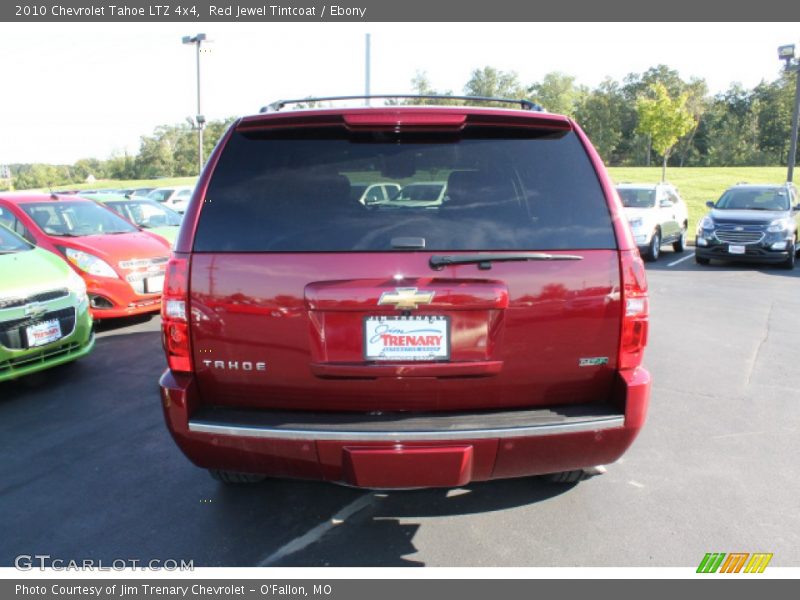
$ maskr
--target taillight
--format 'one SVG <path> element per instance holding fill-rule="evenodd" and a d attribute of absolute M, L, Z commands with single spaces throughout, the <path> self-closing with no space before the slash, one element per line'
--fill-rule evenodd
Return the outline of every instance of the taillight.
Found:
<path fill-rule="evenodd" d="M 170 371 L 192 372 L 192 364 L 189 337 L 188 284 L 188 258 L 173 256 L 168 262 L 165 277 L 161 311 L 162 323 L 162 341 Z"/>
<path fill-rule="evenodd" d="M 618 365 L 620 369 L 633 369 L 641 365 L 648 335 L 649 307 L 646 276 L 643 262 L 637 250 L 621 251 L 621 263 L 623 316 Z"/>

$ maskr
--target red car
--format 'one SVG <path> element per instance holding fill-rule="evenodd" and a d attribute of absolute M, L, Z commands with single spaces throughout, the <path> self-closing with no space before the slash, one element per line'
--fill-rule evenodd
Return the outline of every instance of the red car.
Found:
<path fill-rule="evenodd" d="M 648 329 L 648 298 L 644 268 L 612 184 L 600 158 L 579 126 L 567 117 L 542 112 L 522 100 L 520 109 L 455 106 L 399 106 L 281 111 L 281 107 L 236 121 L 219 143 L 200 180 L 168 267 L 162 311 L 164 344 L 169 367 L 160 380 L 164 413 L 174 440 L 190 460 L 227 484 L 257 481 L 267 476 L 318 479 L 369 488 L 450 487 L 482 480 L 548 474 L 556 481 L 578 481 L 596 466 L 616 461 L 633 442 L 645 420 L 651 377 L 641 365 Z M 366 181 L 392 181 L 404 185 L 446 181 L 447 192 L 440 202 L 360 204 L 352 199 L 351 185 Z"/>
<path fill-rule="evenodd" d="M 84 280 L 87 287 L 92 315 L 96 319 L 128 316 L 156 312 L 160 309 L 164 274 L 170 251 L 168 243 L 160 237 L 142 231 L 110 210 L 90 200 L 75 196 L 21 193 L 17 194 L 0 194 L 0 221 L 32 243 L 63 257 Z"/>

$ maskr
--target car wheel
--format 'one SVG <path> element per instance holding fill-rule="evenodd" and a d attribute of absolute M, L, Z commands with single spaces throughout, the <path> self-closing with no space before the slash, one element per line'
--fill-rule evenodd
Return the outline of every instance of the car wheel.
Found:
<path fill-rule="evenodd" d="M 661 237 L 660 230 L 656 229 L 652 235 L 650 243 L 646 252 L 644 256 L 645 260 L 649 262 L 653 262 L 657 261 L 660 255 Z"/>
<path fill-rule="evenodd" d="M 673 248 L 676 253 L 683 253 L 686 247 L 687 235 L 687 228 L 683 227 L 681 231 L 681 234 L 678 240 L 673 243 Z"/>
<path fill-rule="evenodd" d="M 221 470 L 213 469 L 209 469 L 209 473 L 213 479 L 226 484 L 234 485 L 258 483 L 266 479 L 266 476 L 255 474 Z"/>
<path fill-rule="evenodd" d="M 707 265 L 710 263 L 710 259 L 698 256 L 699 255 L 695 254 L 695 262 L 698 264 L 703 265 Z"/>
<path fill-rule="evenodd" d="M 784 263 L 782 263 L 782 267 L 788 270 L 791 270 L 795 268 L 796 258 L 796 251 L 790 251 L 788 257 Z M 796 248 L 796 240 L 792 242 L 792 249 Z"/>

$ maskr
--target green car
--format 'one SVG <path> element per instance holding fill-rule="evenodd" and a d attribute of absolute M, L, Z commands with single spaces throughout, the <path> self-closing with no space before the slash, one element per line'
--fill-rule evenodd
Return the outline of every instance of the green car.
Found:
<path fill-rule="evenodd" d="M 148 232 L 156 234 L 164 238 L 173 246 L 177 237 L 182 217 L 181 215 L 157 202 L 148 198 L 134 196 L 130 197 L 114 194 L 94 194 L 91 198 L 110 208 L 127 220 Z"/>
<path fill-rule="evenodd" d="M 84 281 L 64 260 L 48 251 L 34 246 L 0 224 L 0 381 L 9 380 L 81 358 L 90 352 L 95 344 Z"/>

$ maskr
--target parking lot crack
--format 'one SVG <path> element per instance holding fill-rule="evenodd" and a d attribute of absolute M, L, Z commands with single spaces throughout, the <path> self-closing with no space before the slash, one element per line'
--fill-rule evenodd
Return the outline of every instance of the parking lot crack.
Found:
<path fill-rule="evenodd" d="M 772 315 L 776 304 L 772 302 L 767 313 L 764 333 L 755 350 L 754 354 L 749 362 L 745 383 L 745 387 L 749 387 L 751 383 L 752 377 L 759 359 L 762 350 L 770 335 Z"/>

